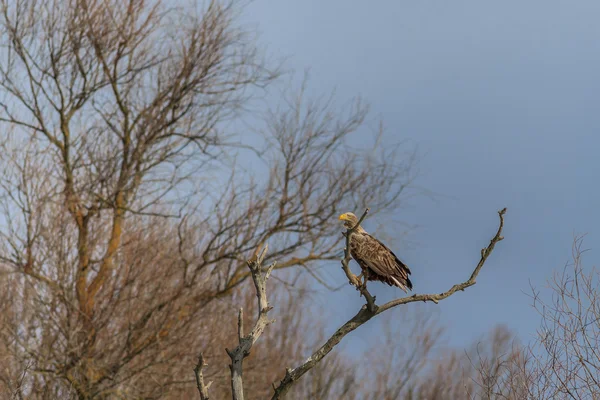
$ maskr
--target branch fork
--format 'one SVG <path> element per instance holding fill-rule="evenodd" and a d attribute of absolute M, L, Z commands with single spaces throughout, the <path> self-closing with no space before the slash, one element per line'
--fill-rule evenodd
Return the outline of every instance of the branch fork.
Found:
<path fill-rule="evenodd" d="M 267 326 L 275 320 L 268 320 L 268 312 L 274 308 L 268 304 L 266 289 L 266 284 L 276 264 L 275 261 L 265 268 L 261 267 L 268 250 L 268 244 L 263 249 L 247 261 L 255 287 L 258 304 L 258 314 L 256 322 L 250 332 L 246 336 L 244 333 L 244 317 L 243 310 L 241 307 L 238 314 L 238 345 L 233 349 L 225 349 L 231 360 L 230 368 L 231 376 L 232 398 L 235 400 L 244 400 L 243 381 L 243 360 L 248 356 L 253 345 L 259 338 Z M 205 365 L 201 354 L 197 365 L 194 370 L 201 400 L 209 400 L 208 393 L 208 389 L 211 383 L 204 385 L 202 370 Z"/>
<path fill-rule="evenodd" d="M 238 346 L 231 350 L 225 349 L 231 360 L 230 366 L 232 391 L 234 400 L 244 400 L 243 383 L 243 360 L 248 356 L 253 345 L 257 341 L 264 331 L 267 326 L 274 321 L 268 319 L 268 312 L 274 308 L 268 304 L 266 289 L 266 284 L 276 263 L 274 262 L 265 268 L 261 267 L 268 250 L 268 244 L 257 255 L 247 262 L 255 288 L 257 297 L 258 307 L 258 314 L 256 322 L 250 332 L 246 335 L 244 334 L 243 315 L 243 309 L 240 309 L 238 315 Z"/>

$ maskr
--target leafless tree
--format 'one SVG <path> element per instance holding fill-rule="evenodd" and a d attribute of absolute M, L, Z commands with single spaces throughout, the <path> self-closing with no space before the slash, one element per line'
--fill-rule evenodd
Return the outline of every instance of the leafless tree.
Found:
<path fill-rule="evenodd" d="M 599 274 L 595 268 L 587 270 L 582 264 L 583 247 L 583 236 L 575 237 L 572 250 L 572 261 L 559 272 L 554 273 L 545 290 L 539 290 L 532 286 L 532 305 L 541 318 L 536 340 L 518 352 L 514 353 L 497 354 L 495 363 L 482 363 L 478 365 L 478 375 L 476 381 L 479 388 L 493 396 L 487 398 L 528 399 L 600 399 L 599 374 L 600 358 L 598 348 L 600 344 L 600 315 Z"/>
<path fill-rule="evenodd" d="M 240 29 L 235 18 L 240 8 L 236 1 L 208 1 L 202 6 L 164 4 L 160 1 L 40 0 L 4 0 L 0 2 L 0 116 L 1 132 L 0 175 L 0 258 L 2 278 L 0 345 L 3 351 L 1 383 L 22 382 L 19 390 L 27 398 L 179 398 L 197 385 L 188 368 L 198 360 L 190 349 L 206 348 L 218 333 L 206 317 L 245 292 L 240 287 L 251 275 L 245 262 L 247 255 L 269 243 L 265 264 L 277 260 L 277 270 L 296 266 L 320 279 L 313 267 L 319 262 L 336 259 L 341 242 L 336 215 L 365 203 L 382 212 L 399 207 L 399 196 L 413 178 L 412 158 L 394 158 L 394 152 L 376 145 L 371 150 L 350 147 L 348 137 L 360 130 L 368 109 L 358 101 L 344 113 L 331 102 L 310 102 L 302 95 L 288 95 L 282 105 L 269 111 L 255 145 L 247 137 L 229 133 L 230 123 L 241 117 L 256 88 L 266 87 L 277 76 L 252 43 L 252 36 Z M 262 177 L 235 157 L 250 148 L 248 165 L 264 165 Z"/>
<path fill-rule="evenodd" d="M 514 341 L 514 336 L 505 326 L 497 326 L 488 334 L 476 341 L 467 349 L 447 347 L 443 327 L 438 324 L 436 315 L 424 307 L 412 307 L 399 310 L 383 322 L 383 328 L 377 337 L 373 338 L 364 358 L 368 367 L 363 369 L 360 382 L 359 398 L 392 400 L 396 399 L 419 400 L 453 399 L 460 400 L 483 399 L 521 399 L 516 386 L 521 383 L 516 378 L 521 376 L 521 371 L 513 369 L 517 364 L 512 357 L 524 355 L 524 350 Z M 485 379 L 492 376 L 498 379 Z"/>
<path fill-rule="evenodd" d="M 262 332 L 261 340 L 253 344 L 252 349 L 244 359 L 243 374 L 244 399 L 262 399 L 269 396 L 273 390 L 271 386 L 283 368 L 290 363 L 301 362 L 311 347 L 323 337 L 323 320 L 315 319 L 311 312 L 310 290 L 304 287 L 308 283 L 297 283 L 291 291 L 282 290 L 282 285 L 271 285 L 275 289 L 274 293 L 269 292 L 270 303 L 275 304 L 276 308 L 269 311 L 269 318 L 275 319 L 276 323 L 269 325 L 269 329 Z M 211 325 L 219 334 L 206 335 L 212 339 L 203 356 L 205 363 L 196 365 L 197 372 L 202 372 L 205 387 L 211 382 L 209 398 L 230 398 L 232 392 L 230 371 L 225 367 L 232 362 L 225 349 L 232 355 L 237 349 L 231 349 L 231 343 L 240 343 L 239 317 L 234 323 L 223 324 L 223 315 L 232 315 L 237 312 L 235 305 L 236 300 L 230 299 L 227 306 L 222 312 L 209 314 Z M 291 398 L 317 398 L 325 399 L 341 397 L 353 398 L 350 389 L 355 390 L 355 382 L 356 366 L 340 354 L 335 354 L 320 365 L 309 378 L 292 389 Z M 242 338 L 252 335 L 258 312 L 256 297 L 252 289 L 243 291 L 243 297 L 236 299 L 243 305 Z"/>
<path fill-rule="evenodd" d="M 531 348 L 537 384 L 533 394 L 542 398 L 587 399 L 600 399 L 600 393 L 600 275 L 595 268 L 585 269 L 582 262 L 583 248 L 583 236 L 574 238 L 572 253 L 572 262 L 567 264 L 561 272 L 556 273 L 548 283 L 549 293 L 543 293 L 537 290 L 532 290 L 533 305 L 542 319 L 538 334 L 537 341 Z"/>
<path fill-rule="evenodd" d="M 367 209 L 354 227 L 347 229 L 344 235 L 346 239 L 346 248 L 342 263 L 342 267 L 351 284 L 355 285 L 367 302 L 356 315 L 341 327 L 302 363 L 295 368 L 286 368 L 285 376 L 277 384 L 273 384 L 274 392 L 272 396 L 273 400 L 283 398 L 288 395 L 291 388 L 308 372 L 319 364 L 347 334 L 356 329 L 376 316 L 397 306 L 419 301 L 437 303 L 460 290 L 463 290 L 475 284 L 479 272 L 492 252 L 496 244 L 503 239 L 502 233 L 506 209 L 500 210 L 498 214 L 500 219 L 498 230 L 491 240 L 488 246 L 481 250 L 481 258 L 470 277 L 467 281 L 452 286 L 448 291 L 438 294 L 415 295 L 391 301 L 380 306 L 375 303 L 375 299 L 369 292 L 365 285 L 360 285 L 357 279 L 350 271 L 348 265 L 350 258 L 348 243 L 354 231 L 367 216 L 369 209 Z M 238 322 L 239 333 L 238 337 L 239 345 L 233 352 L 227 351 L 232 359 L 231 370 L 233 399 L 244 399 L 244 392 L 242 368 L 241 364 L 246 356 L 260 337 L 268 323 L 267 313 L 272 307 L 268 304 L 265 287 L 272 267 L 265 268 L 260 266 L 265 256 L 265 249 L 259 255 L 247 262 L 255 284 L 259 304 L 257 316 L 252 330 L 248 335 L 243 335 L 243 321 L 240 315 Z M 386 382 L 382 381 L 384 374 L 375 372 L 376 378 L 380 379 L 383 392 L 376 395 L 387 399 L 397 398 L 408 384 L 407 380 L 418 374 L 425 364 L 422 358 L 430 352 L 437 336 L 436 332 L 421 326 L 424 336 L 419 342 L 420 348 L 410 350 L 410 356 L 405 358 L 405 375 L 399 384 L 391 386 Z M 386 371 L 390 370 L 389 365 L 383 365 Z M 202 389 L 201 396 L 205 399 Z M 202 367 L 199 363 L 198 370 Z M 200 388 L 205 386 L 200 384 Z"/>
<path fill-rule="evenodd" d="M 485 399 L 489 400 L 502 399 L 526 399 L 530 391 L 532 382 L 528 373 L 529 361 L 527 350 L 516 341 L 514 336 L 505 326 L 498 326 L 487 339 L 477 342 L 466 355 L 470 365 L 468 377 L 470 381 L 467 392 L 470 399 Z"/>
<path fill-rule="evenodd" d="M 498 242 L 503 240 L 502 232 L 504 224 L 504 216 L 507 208 L 497 211 L 500 219 L 498 230 L 491 240 L 488 246 L 481 250 L 481 258 L 468 280 L 454 285 L 448 291 L 438 294 L 415 295 L 390 301 L 380 306 L 375 304 L 375 298 L 370 294 L 365 286 L 359 287 L 361 295 L 365 297 L 367 304 L 352 318 L 341 327 L 318 349 L 310 356 L 308 360 L 292 370 L 288 369 L 284 377 L 275 389 L 272 400 L 283 398 L 294 383 L 323 359 L 347 334 L 356 329 L 374 317 L 397 306 L 419 301 L 436 303 L 449 297 L 458 291 L 462 291 L 476 283 L 477 276 Z M 348 242 L 353 231 L 365 218 L 369 210 L 367 207 L 356 226 L 345 231 L 346 243 L 346 248 L 342 264 L 343 268 L 351 283 L 356 282 L 356 277 L 350 273 L 347 266 L 350 258 Z"/>
<path fill-rule="evenodd" d="M 362 398 L 370 400 L 390 400 L 410 397 L 410 395 L 422 380 L 422 376 L 431 365 L 434 357 L 439 353 L 443 329 L 436 321 L 433 314 L 422 307 L 415 307 L 411 310 L 405 309 L 394 311 L 383 324 L 382 337 L 374 338 L 365 360 L 369 368 L 365 368 L 362 380 L 368 382 Z"/>
<path fill-rule="evenodd" d="M 552 399 L 600 399 L 600 350 L 600 291 L 599 274 L 596 268 L 586 269 L 583 264 L 583 235 L 574 238 L 572 249 L 572 262 L 566 264 L 562 271 L 554 273 L 552 279 L 548 281 L 547 289 L 543 291 L 532 288 L 533 307 L 542 318 L 537 334 L 537 340 L 529 346 L 529 354 L 532 360 L 530 371 L 535 384 L 530 393 L 530 398 Z"/>

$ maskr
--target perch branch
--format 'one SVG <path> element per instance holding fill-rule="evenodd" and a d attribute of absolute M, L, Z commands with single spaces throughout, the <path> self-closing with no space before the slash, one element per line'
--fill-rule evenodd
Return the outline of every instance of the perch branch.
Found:
<path fill-rule="evenodd" d="M 504 216 L 506 212 L 506 207 L 498 212 L 500 220 L 498 230 L 488 246 L 481 250 L 481 257 L 479 262 L 468 280 L 462 283 L 454 285 L 447 291 L 439 294 L 433 294 L 415 295 L 391 301 L 373 309 L 363 306 L 359 312 L 342 326 L 318 349 L 301 365 L 293 369 L 287 369 L 284 377 L 275 388 L 272 400 L 283 399 L 292 386 L 297 381 L 307 372 L 318 364 L 346 335 L 376 316 L 390 309 L 402 304 L 406 304 L 419 301 L 430 301 L 435 303 L 448 297 L 455 293 L 475 284 L 477 276 L 496 245 L 499 241 L 503 240 L 502 232 L 504 224 Z M 360 221 L 366 216 L 367 210 Z M 346 262 L 343 266 L 348 267 Z M 350 274 L 347 273 L 350 279 Z"/>
<path fill-rule="evenodd" d="M 243 359 L 248 356 L 253 345 L 259 338 L 268 324 L 274 321 L 269 320 L 267 314 L 273 308 L 268 304 L 266 292 L 266 283 L 276 263 L 273 263 L 263 270 L 262 264 L 268 249 L 266 245 L 259 254 L 247 262 L 254 284 L 258 301 L 258 314 L 257 319 L 250 333 L 244 336 L 243 321 L 243 310 L 240 309 L 238 317 L 238 346 L 232 350 L 226 349 L 227 353 L 231 359 L 230 369 L 231 375 L 232 396 L 234 400 L 244 400 L 243 383 Z"/>

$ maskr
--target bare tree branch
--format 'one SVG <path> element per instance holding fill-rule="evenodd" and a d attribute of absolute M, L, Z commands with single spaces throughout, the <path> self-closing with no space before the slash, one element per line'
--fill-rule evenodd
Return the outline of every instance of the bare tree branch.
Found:
<path fill-rule="evenodd" d="M 244 400 L 243 373 L 243 360 L 248 356 L 253 345 L 259 338 L 268 324 L 274 322 L 268 319 L 268 313 L 272 308 L 268 303 L 266 291 L 266 283 L 276 263 L 274 262 L 264 269 L 262 265 L 269 246 L 265 245 L 261 252 L 251 259 L 247 263 L 252 275 L 258 301 L 258 316 L 253 328 L 246 337 L 243 333 L 243 311 L 241 308 L 238 317 L 238 345 L 233 350 L 225 349 L 231 360 L 230 371 L 231 369 L 231 383 L 233 400 Z"/>
<path fill-rule="evenodd" d="M 483 392 L 493 392 L 499 398 L 542 400 L 553 399 L 598 400 L 600 391 L 600 300 L 600 273 L 595 267 L 588 270 L 583 267 L 582 256 L 586 249 L 582 248 L 584 236 L 575 236 L 572 247 L 572 261 L 566 264 L 563 269 L 554 273 L 547 283 L 547 287 L 541 291 L 531 287 L 532 305 L 541 318 L 535 340 L 528 345 L 523 356 L 511 358 L 511 354 L 497 356 L 497 363 L 501 368 L 490 368 L 489 363 L 480 363 L 476 382 Z M 512 377 L 516 376 L 521 383 L 515 387 Z"/>
<path fill-rule="evenodd" d="M 207 365 L 204 360 L 203 354 L 200 353 L 197 364 L 194 369 L 196 380 L 197 388 L 199 392 L 201 400 L 209 400 L 209 395 L 208 391 L 211 385 L 212 385 L 212 381 L 207 384 L 204 383 L 203 372 L 203 368 Z"/>
<path fill-rule="evenodd" d="M 287 369 L 284 377 L 275 389 L 272 400 L 280 399 L 284 398 L 287 393 L 294 384 L 307 372 L 318 364 L 346 335 L 359 327 L 374 317 L 390 309 L 399 305 L 419 301 L 431 301 L 435 303 L 448 297 L 458 291 L 474 285 L 478 274 L 497 243 L 503 239 L 502 235 L 502 231 L 504 224 L 504 215 L 506 212 L 506 207 L 498 212 L 500 220 L 499 226 L 497 232 L 491 240 L 489 245 L 481 250 L 481 259 L 468 280 L 462 283 L 452 286 L 448 291 L 438 294 L 415 295 L 391 301 L 377 308 L 370 308 L 368 304 L 362 307 L 358 313 L 341 327 L 318 349 L 301 365 L 293 369 Z"/>

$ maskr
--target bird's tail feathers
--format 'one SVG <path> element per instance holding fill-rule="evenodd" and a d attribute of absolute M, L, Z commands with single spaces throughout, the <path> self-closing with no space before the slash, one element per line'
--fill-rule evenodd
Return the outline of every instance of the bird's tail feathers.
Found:
<path fill-rule="evenodd" d="M 394 282 L 396 286 L 403 290 L 404 292 L 408 294 L 407 287 L 410 289 L 412 289 L 412 283 L 407 279 L 406 285 L 402 284 L 399 280 L 392 276 L 391 278 Z"/>

